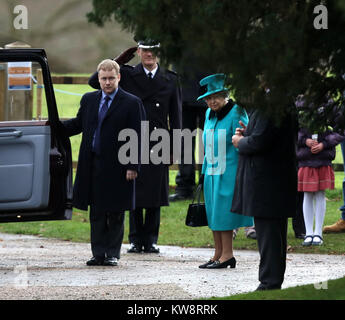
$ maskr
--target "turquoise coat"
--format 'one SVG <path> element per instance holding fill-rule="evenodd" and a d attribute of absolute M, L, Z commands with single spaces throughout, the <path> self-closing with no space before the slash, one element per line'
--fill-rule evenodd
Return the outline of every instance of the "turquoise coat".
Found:
<path fill-rule="evenodd" d="M 250 226 L 254 225 L 253 218 L 234 213 L 230 211 L 234 192 L 236 173 L 238 162 L 238 150 L 232 145 L 232 137 L 235 133 L 236 128 L 240 127 L 239 123 L 240 119 L 244 124 L 248 124 L 248 117 L 244 109 L 230 102 L 217 113 L 208 108 L 206 112 L 203 136 L 204 150 L 205 153 L 202 171 L 204 175 L 204 196 L 209 228 L 214 231 L 223 231 L 232 230 L 241 227 Z"/>

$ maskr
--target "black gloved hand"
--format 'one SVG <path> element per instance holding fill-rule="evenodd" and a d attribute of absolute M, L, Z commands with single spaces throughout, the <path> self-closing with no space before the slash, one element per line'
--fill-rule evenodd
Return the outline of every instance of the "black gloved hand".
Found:
<path fill-rule="evenodd" d="M 115 58 L 113 59 L 120 65 L 122 65 L 127 63 L 132 59 L 135 57 L 134 53 L 137 49 L 137 47 L 133 47 L 129 48 L 123 52 L 118 56 Z"/>

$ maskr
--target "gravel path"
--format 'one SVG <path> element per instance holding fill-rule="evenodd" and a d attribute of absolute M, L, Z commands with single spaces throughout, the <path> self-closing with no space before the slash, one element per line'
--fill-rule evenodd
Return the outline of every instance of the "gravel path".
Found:
<path fill-rule="evenodd" d="M 204 270 L 198 268 L 198 265 L 208 260 L 212 254 L 212 249 L 199 248 L 195 249 L 170 246 L 160 246 L 161 253 L 157 255 L 153 254 L 126 254 L 128 245 L 123 244 L 120 264 L 116 267 L 86 267 L 85 262 L 91 257 L 90 244 L 72 242 L 22 235 L 0 234 L 0 300 L 24 299 L 35 300 L 73 300 L 77 299 L 100 300 L 112 299 L 131 300 L 180 300 L 232 295 L 255 290 L 258 285 L 258 272 L 259 254 L 254 251 L 235 251 L 237 265 L 235 269 Z M 339 278 L 345 275 L 345 256 L 300 254 L 294 254 L 288 253 L 286 274 L 283 288 L 298 285 L 316 283 L 316 289 L 327 285 L 326 280 Z"/>

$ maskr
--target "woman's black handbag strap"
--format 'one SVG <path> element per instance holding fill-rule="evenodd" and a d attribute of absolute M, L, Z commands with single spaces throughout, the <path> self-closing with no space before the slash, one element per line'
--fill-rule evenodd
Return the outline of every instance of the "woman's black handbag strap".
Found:
<path fill-rule="evenodd" d="M 193 205 L 196 198 L 197 198 L 197 200 L 198 202 L 196 203 L 200 204 L 201 192 L 203 188 L 203 184 L 199 184 L 197 187 L 196 191 L 195 191 L 192 203 Z"/>

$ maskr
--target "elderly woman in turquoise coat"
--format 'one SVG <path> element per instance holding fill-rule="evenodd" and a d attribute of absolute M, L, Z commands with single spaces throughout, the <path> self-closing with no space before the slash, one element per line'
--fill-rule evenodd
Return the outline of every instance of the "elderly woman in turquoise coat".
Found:
<path fill-rule="evenodd" d="M 233 254 L 233 230 L 240 227 L 244 227 L 253 226 L 253 218 L 241 215 L 231 211 L 231 208 L 235 185 L 236 172 L 238 163 L 238 150 L 232 145 L 232 137 L 235 133 L 241 122 L 245 126 L 248 122 L 248 117 L 246 111 L 241 107 L 228 98 L 228 89 L 224 87 L 225 79 L 225 74 L 214 74 L 205 78 L 200 81 L 200 85 L 207 87 L 207 92 L 199 97 L 198 100 L 204 99 L 208 107 L 205 117 L 205 121 L 203 134 L 204 150 L 205 154 L 203 163 L 201 180 L 204 184 L 204 194 L 208 225 L 213 234 L 215 249 L 214 256 L 207 262 L 198 267 L 210 269 L 231 267 L 235 268 L 236 264 L 236 260 Z"/>

